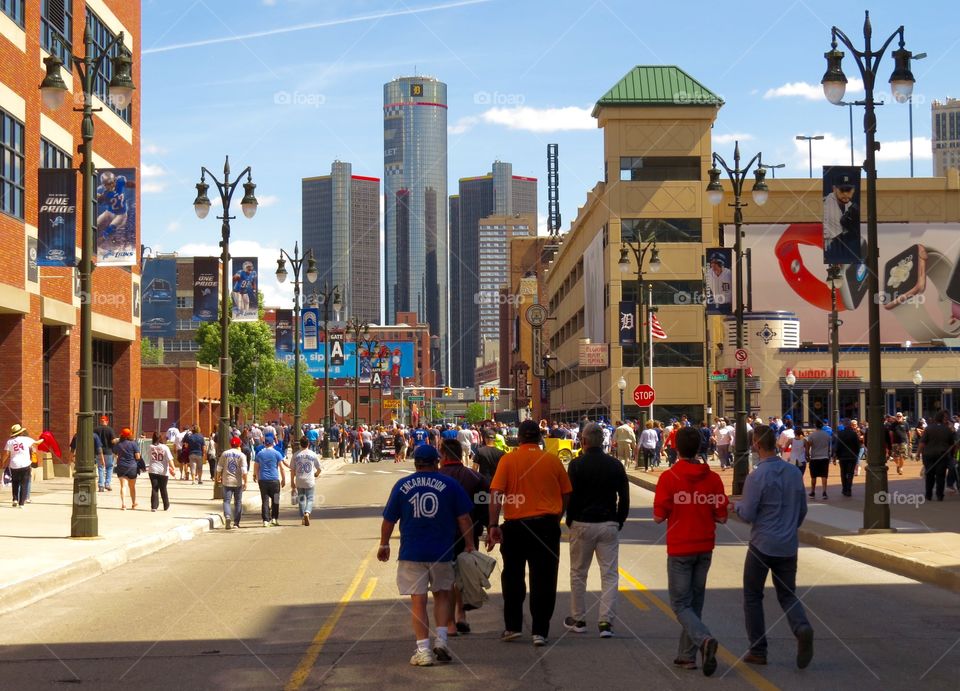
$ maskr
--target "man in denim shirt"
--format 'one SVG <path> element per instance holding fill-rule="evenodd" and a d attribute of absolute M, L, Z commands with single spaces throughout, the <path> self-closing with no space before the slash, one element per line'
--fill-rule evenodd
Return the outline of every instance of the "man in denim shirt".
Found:
<path fill-rule="evenodd" d="M 762 665 L 767 662 L 767 642 L 763 607 L 764 587 L 768 572 L 772 571 L 778 600 L 798 641 L 797 666 L 802 669 L 808 666 L 813 657 L 813 630 L 806 617 L 804 609 L 795 592 L 798 548 L 798 530 L 807 512 L 802 475 L 796 467 L 780 459 L 775 452 L 776 435 L 769 426 L 759 425 L 754 429 L 753 446 L 760 459 L 755 471 L 748 475 L 741 500 L 735 506 L 736 513 L 752 527 L 744 569 L 744 612 L 750 651 L 744 658 L 745 662 Z"/>

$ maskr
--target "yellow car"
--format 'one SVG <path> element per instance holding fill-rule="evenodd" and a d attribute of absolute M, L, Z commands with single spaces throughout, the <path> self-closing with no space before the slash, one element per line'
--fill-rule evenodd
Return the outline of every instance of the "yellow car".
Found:
<path fill-rule="evenodd" d="M 548 452 L 558 456 L 563 463 L 567 463 L 574 458 L 573 445 L 573 440 L 548 437 L 544 439 L 544 449 Z"/>

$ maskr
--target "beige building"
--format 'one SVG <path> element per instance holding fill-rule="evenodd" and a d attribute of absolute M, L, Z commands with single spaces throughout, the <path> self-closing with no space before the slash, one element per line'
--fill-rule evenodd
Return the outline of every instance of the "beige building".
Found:
<path fill-rule="evenodd" d="M 948 168 L 960 169 L 960 99 L 949 98 L 944 101 L 933 101 L 931 108 L 931 123 L 933 158 L 933 176 L 944 177 Z"/>

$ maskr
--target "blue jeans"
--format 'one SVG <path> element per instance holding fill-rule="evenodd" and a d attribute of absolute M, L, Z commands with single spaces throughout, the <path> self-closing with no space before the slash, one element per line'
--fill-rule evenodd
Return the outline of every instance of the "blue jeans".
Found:
<path fill-rule="evenodd" d="M 298 487 L 297 492 L 299 513 L 302 519 L 304 514 L 312 514 L 313 505 L 314 503 L 315 487 Z"/>
<path fill-rule="evenodd" d="M 105 488 L 111 486 L 111 480 L 113 473 L 114 461 L 114 457 L 112 453 L 104 453 L 104 466 L 97 464 L 98 482 L 98 488 Z"/>
<path fill-rule="evenodd" d="M 681 556 L 668 556 L 667 564 L 668 576 L 668 590 L 672 608 L 682 628 L 678 651 L 678 659 L 695 662 L 698 649 L 711 634 L 701 620 L 707 576 L 712 560 L 712 552 L 703 552 L 696 554 Z"/>
<path fill-rule="evenodd" d="M 232 520 L 234 525 L 239 525 L 242 513 L 242 486 L 233 487 L 223 486 L 223 512 L 226 520 Z M 233 505 L 233 510 L 231 515 L 231 501 Z"/>
<path fill-rule="evenodd" d="M 810 626 L 802 604 L 796 595 L 797 556 L 776 557 L 763 554 L 751 545 L 748 549 L 744 566 L 743 582 L 744 594 L 744 610 L 746 627 L 751 653 L 764 657 L 767 653 L 767 642 L 763 607 L 764 589 L 768 572 L 772 571 L 774 584 L 779 604 L 784 612 L 794 635 Z"/>

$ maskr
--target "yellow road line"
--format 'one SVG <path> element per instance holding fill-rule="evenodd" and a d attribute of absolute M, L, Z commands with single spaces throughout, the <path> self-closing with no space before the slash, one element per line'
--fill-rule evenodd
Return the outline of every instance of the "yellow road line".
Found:
<path fill-rule="evenodd" d="M 739 660 L 738 656 L 720 645 L 717 655 L 719 659 L 732 668 L 748 683 L 759 691 L 775 691 L 779 688 L 745 663 Z M 619 574 L 639 591 L 658 609 L 675 622 L 676 618 L 670 606 L 654 594 L 643 584 L 622 568 L 618 568 Z M 625 593 L 628 600 L 636 606 L 635 600 Z"/>
<path fill-rule="evenodd" d="M 649 608 L 642 599 L 627 588 L 621 587 L 618 591 L 638 609 L 644 611 L 650 610 Z"/>
<path fill-rule="evenodd" d="M 371 577 L 368 582 L 366 587 L 361 596 L 361 600 L 369 600 L 373 593 L 378 581 L 377 577 Z"/>
<path fill-rule="evenodd" d="M 368 565 L 373 556 L 372 552 L 361 563 L 352 581 L 336 606 L 317 633 L 285 686 L 285 691 L 297 691 L 304 683 L 312 670 L 323 647 L 330 636 L 348 604 L 353 597 L 366 573 Z"/>

